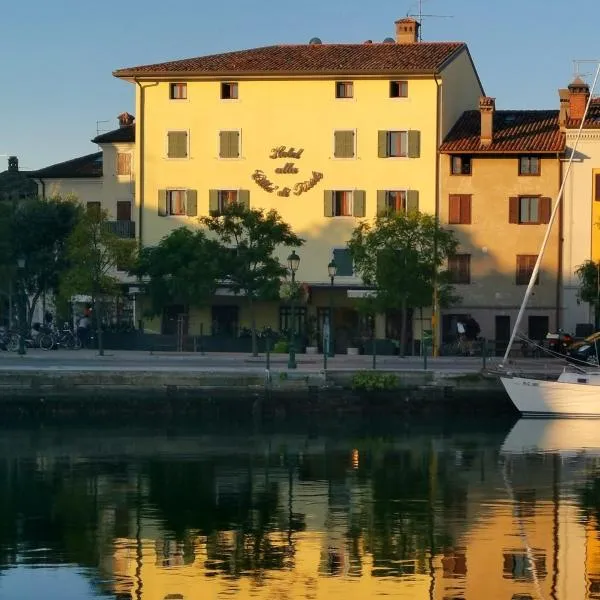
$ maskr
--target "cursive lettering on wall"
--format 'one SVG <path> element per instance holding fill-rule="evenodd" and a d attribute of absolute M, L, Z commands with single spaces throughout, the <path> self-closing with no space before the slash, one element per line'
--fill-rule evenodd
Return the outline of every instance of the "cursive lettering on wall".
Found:
<path fill-rule="evenodd" d="M 261 188 L 270 193 L 271 193 L 279 189 L 279 187 L 269 180 L 265 173 L 261 170 L 258 169 L 253 173 L 252 178 Z"/>
<path fill-rule="evenodd" d="M 317 183 L 323 179 L 323 173 L 313 171 L 311 179 L 306 181 L 295 184 L 293 191 L 294 195 L 298 196 L 305 192 L 306 192 L 313 188 Z"/>
<path fill-rule="evenodd" d="M 285 187 L 283 188 L 277 192 L 277 195 L 281 197 L 289 197 L 291 192 L 291 190 L 289 187 Z"/>
<path fill-rule="evenodd" d="M 285 158 L 289 158 L 300 159 L 305 149 L 300 149 L 296 150 L 293 146 L 288 149 L 286 146 L 280 146 L 272 149 L 269 157 L 272 159 Z"/>
<path fill-rule="evenodd" d="M 299 170 L 295 167 L 294 163 L 289 162 L 284 165 L 284 167 L 280 167 L 275 169 L 275 173 L 282 174 L 297 174 Z"/>

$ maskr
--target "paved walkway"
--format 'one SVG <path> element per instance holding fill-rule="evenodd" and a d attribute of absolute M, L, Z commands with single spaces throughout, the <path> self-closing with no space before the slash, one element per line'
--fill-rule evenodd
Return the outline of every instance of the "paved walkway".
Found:
<path fill-rule="evenodd" d="M 157 371 L 180 371 L 251 372 L 264 371 L 266 364 L 266 356 L 253 357 L 247 354 L 225 353 L 153 353 L 138 351 L 105 351 L 105 356 L 100 356 L 94 350 L 59 350 L 46 352 L 38 349 L 29 349 L 24 357 L 14 353 L 0 352 L 0 371 Z M 440 357 L 427 359 L 427 370 L 450 372 L 479 372 L 483 366 L 482 357 Z M 415 371 L 424 369 L 424 361 L 422 357 L 377 356 L 377 369 L 400 371 Z M 334 371 L 351 371 L 372 369 L 372 356 L 338 355 L 328 359 L 328 369 Z M 547 358 L 535 359 L 521 359 L 514 360 L 512 366 L 524 371 L 553 374 L 559 372 L 564 365 L 561 361 Z M 323 369 L 323 355 L 298 354 L 296 358 L 299 371 L 319 371 Z M 274 353 L 271 357 L 271 368 L 278 371 L 287 369 L 288 355 Z M 499 365 L 500 357 L 487 358 L 486 365 L 488 369 Z"/>

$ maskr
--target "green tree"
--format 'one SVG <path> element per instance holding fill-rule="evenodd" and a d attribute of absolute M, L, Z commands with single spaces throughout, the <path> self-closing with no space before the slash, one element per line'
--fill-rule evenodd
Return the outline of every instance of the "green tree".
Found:
<path fill-rule="evenodd" d="M 220 267 L 220 247 L 217 241 L 208 239 L 203 231 L 193 231 L 185 226 L 173 231 L 162 239 L 157 246 L 143 248 L 138 256 L 133 273 L 145 281 L 147 294 L 150 300 L 149 314 L 156 315 L 161 314 L 165 306 L 172 304 L 181 304 L 187 307 L 194 306 L 204 306 L 216 292 L 221 272 Z"/>
<path fill-rule="evenodd" d="M 435 216 L 412 212 L 408 214 L 390 214 L 377 217 L 373 223 L 363 221 L 355 229 L 348 245 L 354 261 L 355 267 L 365 284 L 374 288 L 373 305 L 379 312 L 398 308 L 402 310 L 401 353 L 405 351 L 407 314 L 409 308 L 431 307 L 434 285 L 437 281 L 440 299 L 447 303 L 458 300 L 452 291 L 447 274 L 441 269 L 448 257 L 455 252 L 458 244 L 453 232 L 440 228 Z"/>
<path fill-rule="evenodd" d="M 600 328 L 600 261 L 596 262 L 592 260 L 588 260 L 578 267 L 575 272 L 578 277 L 580 282 L 579 291 L 579 296 L 583 301 L 587 302 L 594 307 L 595 321 L 595 326 L 596 330 Z"/>
<path fill-rule="evenodd" d="M 36 305 L 42 295 L 57 291 L 61 275 L 68 267 L 67 240 L 81 216 L 82 209 L 73 197 L 63 198 L 59 196 L 49 199 L 28 199 L 17 204 L 2 202 L 0 210 L 2 225 L 2 241 L 0 245 L 0 268 L 5 276 L 4 280 L 13 283 L 18 274 L 20 283 L 24 289 L 27 305 L 27 323 L 30 328 Z M 25 258 L 25 267 L 23 272 L 17 274 L 16 265 L 19 258 Z"/>
<path fill-rule="evenodd" d="M 120 280 L 115 274 L 116 269 L 130 269 L 133 264 L 136 246 L 135 241 L 121 238 L 111 231 L 108 225 L 108 213 L 104 211 L 89 211 L 82 215 L 68 239 L 67 248 L 67 255 L 70 261 L 70 266 L 61 278 L 60 293 L 65 299 L 77 294 L 86 294 L 91 295 L 96 327 L 99 354 L 104 355 L 102 335 L 102 298 L 109 296 L 117 296 L 120 292 Z"/>
<path fill-rule="evenodd" d="M 252 335 L 252 353 L 257 356 L 256 320 L 255 307 L 256 301 L 277 298 L 281 278 L 286 275 L 286 269 L 274 255 L 277 249 L 283 247 L 291 247 L 298 248 L 304 244 L 304 240 L 298 237 L 275 210 L 250 209 L 237 202 L 229 206 L 218 216 L 201 217 L 200 221 L 216 236 L 222 248 L 223 266 L 223 275 L 234 293 L 245 296 L 250 310 Z"/>

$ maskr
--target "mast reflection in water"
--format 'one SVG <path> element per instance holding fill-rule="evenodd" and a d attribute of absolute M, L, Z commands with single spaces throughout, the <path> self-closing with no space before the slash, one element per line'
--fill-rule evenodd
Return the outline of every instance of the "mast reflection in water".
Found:
<path fill-rule="evenodd" d="M 520 421 L 513 427 L 487 433 L 463 427 L 454 434 L 427 426 L 400 434 L 345 436 L 281 434 L 272 435 L 137 432 L 81 430 L 5 431 L 1 437 L 0 482 L 0 598 L 110 599 L 151 600 L 213 598 L 366 599 L 384 595 L 415 600 L 591 599 L 600 597 L 600 438 L 597 421 Z"/>

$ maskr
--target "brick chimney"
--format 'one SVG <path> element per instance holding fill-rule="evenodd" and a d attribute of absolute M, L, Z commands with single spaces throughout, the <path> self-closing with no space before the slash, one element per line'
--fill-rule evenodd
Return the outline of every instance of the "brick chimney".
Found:
<path fill-rule="evenodd" d="M 482 96 L 479 101 L 479 105 L 481 121 L 481 135 L 480 139 L 481 145 L 487 146 L 491 145 L 493 138 L 493 122 L 495 110 L 495 98 Z"/>
<path fill-rule="evenodd" d="M 16 156 L 11 156 L 9 157 L 8 158 L 8 171 L 11 172 L 19 172 L 18 159 Z"/>
<path fill-rule="evenodd" d="M 570 116 L 569 115 L 570 93 L 568 89 L 558 89 L 559 95 L 559 128 L 564 129 Z"/>
<path fill-rule="evenodd" d="M 413 44 L 419 42 L 419 33 L 420 23 L 412 18 L 408 17 L 395 21 L 396 29 L 396 43 L 401 44 Z"/>
<path fill-rule="evenodd" d="M 578 77 L 568 86 L 569 96 L 569 119 L 580 120 L 584 117 L 586 107 L 590 94 L 590 90 L 588 84 L 579 77 Z"/>
<path fill-rule="evenodd" d="M 129 112 L 124 112 L 119 115 L 118 114 L 119 125 L 121 128 L 125 127 L 130 126 L 133 124 L 134 120 L 134 116 L 128 113 Z"/>

